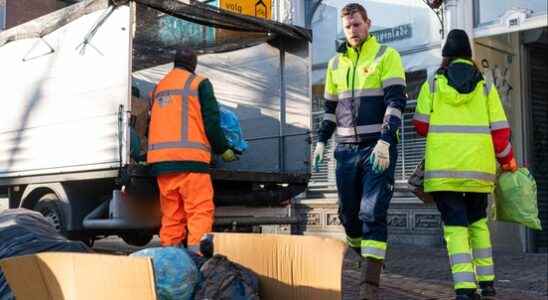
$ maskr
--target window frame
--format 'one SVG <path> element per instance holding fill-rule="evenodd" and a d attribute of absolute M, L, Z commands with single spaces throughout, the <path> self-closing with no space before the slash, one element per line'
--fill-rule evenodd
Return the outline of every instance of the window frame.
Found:
<path fill-rule="evenodd" d="M 473 0 L 473 19 L 474 37 L 477 38 L 501 34 L 512 32 L 544 27 L 548 25 L 546 21 L 548 17 L 548 8 L 544 11 L 534 13 L 530 16 L 526 17 L 522 23 L 511 27 L 506 24 L 501 24 L 501 18 L 496 19 L 482 23 L 480 23 L 480 1 L 486 1 L 484 0 Z"/>

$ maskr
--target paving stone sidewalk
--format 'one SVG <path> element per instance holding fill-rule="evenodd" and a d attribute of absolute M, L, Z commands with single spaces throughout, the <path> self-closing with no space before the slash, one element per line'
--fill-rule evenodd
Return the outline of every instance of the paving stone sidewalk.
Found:
<path fill-rule="evenodd" d="M 389 250 L 387 256 L 387 262 L 383 278 L 382 299 L 398 300 L 409 299 L 453 299 L 452 285 L 447 253 L 444 249 L 399 245 L 394 245 Z M 496 299 L 503 300 L 517 299 L 548 300 L 548 254 L 531 254 L 506 252 L 495 249 L 494 254 L 497 291 L 499 295 Z"/>

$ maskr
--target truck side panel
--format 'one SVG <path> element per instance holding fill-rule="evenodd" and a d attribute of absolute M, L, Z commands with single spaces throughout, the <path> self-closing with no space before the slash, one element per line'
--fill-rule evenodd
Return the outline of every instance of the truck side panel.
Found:
<path fill-rule="evenodd" d="M 118 166 L 120 159 L 119 148 L 121 131 L 122 145 L 126 144 L 125 119 L 119 129 L 119 110 L 121 104 L 128 110 L 129 82 L 129 10 L 126 5 L 115 9 L 89 40 L 89 44 L 83 47 L 86 36 L 105 12 L 105 10 L 95 12 L 78 19 L 41 38 L 25 39 L 12 42 L 0 47 L 0 80 L 2 88 L 2 116 L 0 120 L 0 178 L 49 174 L 62 172 L 104 169 Z M 126 157 L 126 150 L 124 145 L 121 157 Z"/>
<path fill-rule="evenodd" d="M 285 53 L 285 120 L 284 135 L 289 135 L 284 138 L 284 153 L 280 156 L 279 137 L 280 133 L 281 85 L 280 50 L 265 43 L 249 48 L 223 53 L 200 55 L 198 61 L 197 74 L 207 77 L 213 84 L 216 97 L 221 105 L 235 112 L 239 116 L 243 134 L 249 144 L 249 148 L 237 162 L 224 163 L 219 159 L 215 167 L 225 170 L 259 172 L 281 172 L 308 173 L 310 117 L 311 113 L 310 82 L 309 74 L 310 60 L 307 43 L 303 43 Z M 167 64 L 133 73 L 133 82 L 142 92 L 147 93 L 174 65 Z M 282 155 L 285 162 L 285 168 L 280 170 L 280 159 Z"/>

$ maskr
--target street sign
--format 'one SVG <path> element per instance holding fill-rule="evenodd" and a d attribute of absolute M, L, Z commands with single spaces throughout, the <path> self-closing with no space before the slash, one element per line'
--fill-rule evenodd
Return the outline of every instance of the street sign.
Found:
<path fill-rule="evenodd" d="M 272 19 L 272 0 L 220 0 L 220 8 L 232 11 L 238 13 L 246 15 L 254 16 L 259 18 L 268 19 Z"/>

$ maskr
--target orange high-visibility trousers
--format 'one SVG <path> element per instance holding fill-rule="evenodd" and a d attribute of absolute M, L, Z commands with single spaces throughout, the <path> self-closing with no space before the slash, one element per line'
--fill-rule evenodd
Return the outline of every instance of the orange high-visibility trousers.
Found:
<path fill-rule="evenodd" d="M 158 176 L 157 180 L 160 191 L 160 203 L 162 215 L 160 234 L 160 241 L 163 246 L 175 246 L 179 245 L 184 241 L 188 234 L 187 244 L 189 247 L 199 245 L 200 240 L 204 234 L 212 231 L 214 214 L 213 189 L 210 174 L 206 173 L 188 172 L 182 172 L 180 173 L 171 173 Z"/>

